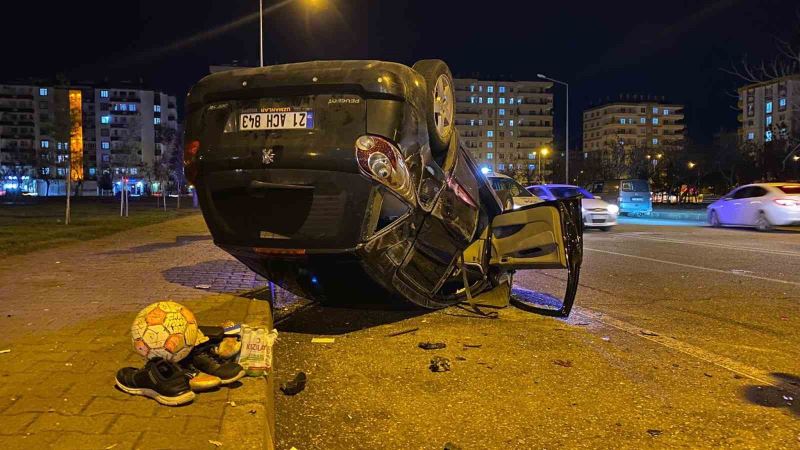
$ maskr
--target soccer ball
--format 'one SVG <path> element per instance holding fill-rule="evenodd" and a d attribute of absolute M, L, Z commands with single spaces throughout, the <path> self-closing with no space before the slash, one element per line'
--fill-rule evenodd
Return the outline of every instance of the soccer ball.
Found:
<path fill-rule="evenodd" d="M 147 359 L 161 357 L 169 361 L 177 362 L 186 357 L 191 351 L 193 347 L 203 339 L 203 335 L 199 330 L 195 316 L 189 309 L 175 302 L 169 301 L 162 301 L 152 304 L 141 310 L 134 320 L 131 330 L 134 351 Z"/>

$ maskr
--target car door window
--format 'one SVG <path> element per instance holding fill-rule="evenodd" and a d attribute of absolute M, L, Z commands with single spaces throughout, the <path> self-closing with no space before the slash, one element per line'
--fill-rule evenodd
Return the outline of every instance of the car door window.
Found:
<path fill-rule="evenodd" d="M 755 187 L 751 187 L 751 192 L 749 196 L 751 198 L 763 197 L 767 194 L 767 190 L 762 187 L 756 186 Z"/>
<path fill-rule="evenodd" d="M 753 188 L 749 187 L 744 187 L 734 192 L 732 198 L 735 199 L 739 199 L 748 198 L 752 196 L 751 193 Z"/>

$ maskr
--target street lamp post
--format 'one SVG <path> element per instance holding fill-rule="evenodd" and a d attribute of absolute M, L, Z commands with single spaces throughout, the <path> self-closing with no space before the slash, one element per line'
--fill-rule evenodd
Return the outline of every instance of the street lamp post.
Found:
<path fill-rule="evenodd" d="M 258 67 L 263 67 L 263 9 L 263 0 L 259 0 L 259 46 L 260 66 Z"/>
<path fill-rule="evenodd" d="M 566 90 L 566 105 L 565 109 L 566 125 L 566 134 L 565 151 L 566 155 L 565 168 L 565 184 L 569 184 L 569 84 L 565 82 L 548 77 L 543 74 L 537 74 L 537 78 L 543 79 L 557 83 L 565 86 Z"/>

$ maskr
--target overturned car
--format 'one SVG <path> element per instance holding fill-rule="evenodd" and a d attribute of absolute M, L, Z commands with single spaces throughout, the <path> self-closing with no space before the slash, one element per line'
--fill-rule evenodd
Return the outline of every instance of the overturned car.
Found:
<path fill-rule="evenodd" d="M 454 121 L 455 96 L 451 74 L 444 61 L 423 59 L 410 68 L 401 64 L 376 61 L 322 61 L 227 71 L 206 76 L 192 88 L 187 99 L 184 160 L 186 177 L 196 186 L 202 212 L 216 244 L 256 272 L 295 294 L 329 303 L 344 299 L 374 301 L 396 296 L 427 308 L 441 308 L 493 290 L 508 298 L 515 269 L 566 268 L 569 276 L 561 315 L 568 314 L 574 298 L 582 256 L 582 224 L 579 198 L 546 202 L 506 211 L 508 192 L 495 191 L 460 144 Z"/>

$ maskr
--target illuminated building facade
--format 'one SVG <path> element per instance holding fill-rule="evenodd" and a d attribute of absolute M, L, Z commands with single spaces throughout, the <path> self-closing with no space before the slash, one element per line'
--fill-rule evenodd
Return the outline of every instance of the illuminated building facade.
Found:
<path fill-rule="evenodd" d="M 754 84 L 747 85 L 738 89 L 739 97 L 738 103 L 739 113 L 739 137 L 741 141 L 759 145 L 779 139 L 800 138 L 800 75 L 792 75 Z"/>
<path fill-rule="evenodd" d="M 655 149 L 666 148 L 670 145 L 683 140 L 685 132 L 683 105 L 658 102 L 643 99 L 638 101 L 613 102 L 590 108 L 583 112 L 583 150 L 585 154 L 603 149 L 613 144 L 619 144 L 632 148 L 651 148 Z"/>
<path fill-rule="evenodd" d="M 75 85 L 64 88 L 45 83 L 32 84 L 0 84 L 0 170 L 5 188 L 45 194 L 42 182 L 46 179 L 49 195 L 63 193 L 63 184 L 59 189 L 58 182 L 66 178 L 69 159 L 73 162 L 71 177 L 75 180 L 96 181 L 104 171 L 125 173 L 133 177 L 140 176 L 140 171 L 158 161 L 167 150 L 161 136 L 165 129 L 178 130 L 177 103 L 175 97 L 156 91 L 127 86 Z M 50 184 L 56 184 L 55 192 L 48 189 Z"/>
<path fill-rule="evenodd" d="M 456 105 L 456 123 L 462 142 L 479 165 L 494 171 L 525 178 L 535 173 L 540 149 L 547 147 L 552 159 L 553 129 L 553 104 L 552 83 L 547 81 L 489 81 L 474 79 L 455 79 Z M 545 165 L 546 174 L 550 169 Z"/>

